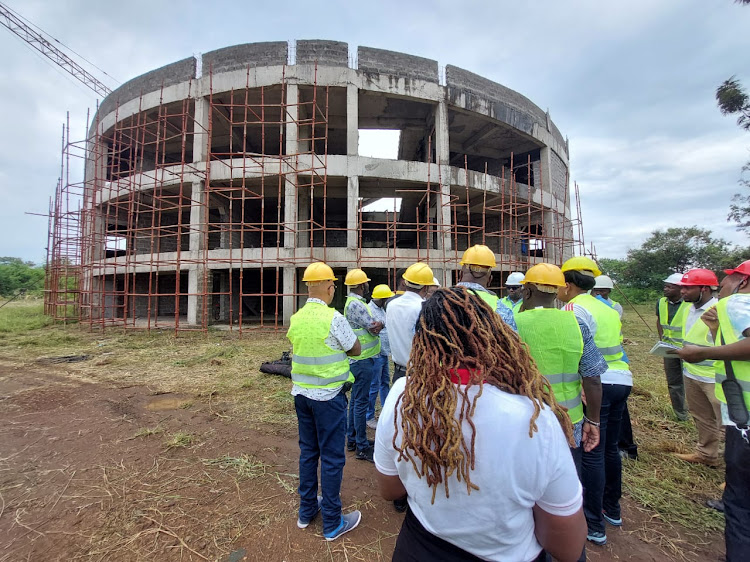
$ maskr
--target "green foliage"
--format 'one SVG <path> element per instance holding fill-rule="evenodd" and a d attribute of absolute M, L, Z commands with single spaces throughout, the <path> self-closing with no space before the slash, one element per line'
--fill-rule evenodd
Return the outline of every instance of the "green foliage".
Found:
<path fill-rule="evenodd" d="M 44 286 L 44 281 L 45 273 L 44 268 L 36 266 L 33 262 L 25 262 L 19 258 L 11 257 L 0 257 L 0 295 L 8 297 L 16 294 L 22 290 L 32 294 L 40 294 Z"/>
<path fill-rule="evenodd" d="M 653 231 L 650 237 L 638 248 L 630 250 L 624 260 L 603 258 L 598 261 L 603 272 L 613 278 L 619 288 L 630 301 L 637 303 L 651 302 L 660 296 L 664 278 L 675 272 L 684 272 L 692 268 L 707 268 L 719 274 L 725 269 L 735 266 L 745 260 L 750 259 L 750 247 L 733 247 L 726 240 L 713 237 L 710 230 L 694 226 Z"/>
<path fill-rule="evenodd" d="M 716 95 L 716 99 L 720 110 L 723 115 L 738 114 L 737 121 L 738 126 L 746 130 L 750 130 L 750 98 L 739 81 L 733 76 L 726 80 L 717 88 Z"/>

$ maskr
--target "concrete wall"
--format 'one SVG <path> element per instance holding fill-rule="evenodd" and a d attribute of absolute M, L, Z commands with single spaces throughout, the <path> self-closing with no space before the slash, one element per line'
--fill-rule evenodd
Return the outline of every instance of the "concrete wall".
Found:
<path fill-rule="evenodd" d="M 452 65 L 446 65 L 446 74 L 447 96 L 449 103 L 463 107 L 467 110 L 490 114 L 489 116 L 527 133 L 532 134 L 534 122 L 538 123 L 540 127 L 547 128 L 547 117 L 545 112 L 524 96 L 504 86 L 473 73 Z M 551 122 L 551 132 L 564 147 L 565 142 L 557 128 Z"/>
<path fill-rule="evenodd" d="M 287 42 L 280 41 L 278 42 L 268 42 L 252 43 L 232 46 L 205 53 L 202 58 L 203 73 L 207 75 L 210 70 L 215 74 L 257 66 L 274 66 L 287 64 L 288 46 Z"/>
<path fill-rule="evenodd" d="M 146 73 L 130 80 L 108 95 L 101 103 L 98 110 L 98 115 L 103 117 L 115 109 L 118 105 L 139 97 L 141 95 L 190 80 L 195 77 L 196 61 L 193 56 Z"/>
<path fill-rule="evenodd" d="M 407 54 L 385 50 L 366 47 L 358 47 L 358 70 L 368 73 L 393 75 L 409 79 L 419 79 L 429 82 L 438 83 L 438 65 L 437 61 Z"/>
<path fill-rule="evenodd" d="M 568 182 L 567 167 L 557 154 L 553 150 L 551 153 L 551 172 L 552 182 L 551 191 L 553 195 L 562 201 L 565 201 L 565 193 L 568 188 Z"/>
<path fill-rule="evenodd" d="M 296 64 L 300 65 L 305 64 L 313 64 L 317 62 L 319 66 L 348 66 L 348 44 L 344 42 L 321 40 L 298 40 L 296 43 Z"/>

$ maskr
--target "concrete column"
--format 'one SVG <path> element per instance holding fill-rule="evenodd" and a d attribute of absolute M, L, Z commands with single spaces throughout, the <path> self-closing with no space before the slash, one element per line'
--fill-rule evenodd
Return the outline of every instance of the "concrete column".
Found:
<path fill-rule="evenodd" d="M 552 179 L 552 150 L 546 146 L 540 150 L 540 163 L 541 169 L 540 173 L 541 187 L 546 194 L 545 195 L 543 200 L 545 203 L 550 200 L 546 195 L 553 192 Z"/>
<path fill-rule="evenodd" d="M 358 86 L 349 83 L 347 86 L 347 155 L 352 156 L 358 155 Z"/>
<path fill-rule="evenodd" d="M 296 223 L 297 233 L 297 247 L 302 248 L 306 248 L 310 247 L 310 209 L 311 202 L 310 197 L 310 189 L 308 187 L 301 190 L 297 189 L 297 215 L 298 219 Z"/>
<path fill-rule="evenodd" d="M 209 178 L 204 181 L 196 181 L 192 183 L 191 190 L 189 249 L 190 263 L 188 273 L 188 287 L 187 322 L 191 325 L 198 325 L 209 322 L 203 316 L 203 304 L 202 295 L 206 289 L 204 282 L 206 273 L 203 261 L 208 228 L 208 218 L 205 185 Z M 195 98 L 195 117 L 193 143 L 193 158 L 194 164 L 206 165 L 208 148 L 208 134 L 210 110 L 209 101 L 205 98 L 200 96 Z"/>
<path fill-rule="evenodd" d="M 359 176 L 351 176 L 348 178 L 347 201 L 347 248 L 352 249 L 356 249 L 358 244 L 359 224 Z"/>
<path fill-rule="evenodd" d="M 448 111 L 446 102 L 442 99 L 438 105 L 435 128 L 436 132 L 436 151 L 437 163 L 440 167 L 440 196 L 438 200 L 437 218 L 439 231 L 437 239 L 438 249 L 451 250 L 452 246 L 451 235 L 450 183 Z"/>
<path fill-rule="evenodd" d="M 283 324 L 288 326 L 292 314 L 295 312 L 295 299 L 294 295 L 296 286 L 295 279 L 296 267 L 283 267 L 283 284 L 282 289 L 284 295 L 282 299 L 283 317 Z"/>
<path fill-rule="evenodd" d="M 286 158 L 287 172 L 285 176 L 284 201 L 284 236 L 283 243 L 285 248 L 295 248 L 295 234 L 297 230 L 298 196 L 296 171 L 298 167 L 299 140 L 298 112 L 299 90 L 297 84 L 287 84 L 287 111 L 285 127 Z"/>

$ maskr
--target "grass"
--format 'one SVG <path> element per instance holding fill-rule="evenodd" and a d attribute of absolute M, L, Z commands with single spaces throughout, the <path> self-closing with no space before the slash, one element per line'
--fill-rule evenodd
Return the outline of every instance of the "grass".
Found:
<path fill-rule="evenodd" d="M 134 434 L 133 438 L 149 437 L 150 436 L 160 434 L 165 430 L 159 426 L 152 428 L 141 428 Z"/>
<path fill-rule="evenodd" d="M 83 326 L 62 326 L 53 324 L 43 317 L 41 303 L 14 302 L 0 310 L 0 362 L 12 365 L 32 365 L 40 369 L 39 358 L 69 355 L 90 355 L 90 360 L 65 365 L 66 376 L 86 382 L 103 382 L 119 386 L 146 385 L 155 392 L 174 392 L 193 395 L 193 405 L 246 424 L 251 428 L 261 427 L 283 438 L 295 439 L 296 418 L 288 379 L 258 372 L 260 362 L 277 359 L 290 346 L 282 333 L 256 333 L 242 338 L 227 332 L 189 333 L 130 331 L 114 328 L 103 331 L 86 331 Z M 697 438 L 693 424 L 676 421 L 672 414 L 661 360 L 647 354 L 656 339 L 653 305 L 638 305 L 634 309 L 626 306 L 624 326 L 625 348 L 631 360 L 635 386 L 629 402 L 636 440 L 639 446 L 639 461 L 624 462 L 624 492 L 653 516 L 667 523 L 678 523 L 697 533 L 714 533 L 723 527 L 722 515 L 703 506 L 706 499 L 719 496 L 724 470 L 687 464 L 677 460 L 670 453 L 676 451 L 690 452 Z M 239 478 L 250 478 L 268 468 L 252 457 L 239 455 L 203 460 L 207 467 L 223 471 L 233 471 Z M 167 449 L 191 447 L 197 438 L 189 433 L 176 433 L 166 437 Z M 294 488 L 286 476 L 269 471 L 265 474 L 285 491 Z M 159 432 L 157 428 L 140 428 L 135 437 L 148 437 Z M 644 316 L 645 324 L 635 312 Z"/>

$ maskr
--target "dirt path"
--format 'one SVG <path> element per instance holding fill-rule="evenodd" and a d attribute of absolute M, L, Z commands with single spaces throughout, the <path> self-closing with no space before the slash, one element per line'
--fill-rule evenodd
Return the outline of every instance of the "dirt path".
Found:
<path fill-rule="evenodd" d="M 120 387 L 75 382 L 66 376 L 65 367 L 41 367 L 37 370 L 0 370 L 0 562 L 20 560 L 217 560 L 226 561 L 389 560 L 403 516 L 376 495 L 374 465 L 352 459 L 346 465 L 342 495 L 346 507 L 363 510 L 363 521 L 359 528 L 338 542 L 328 543 L 322 539 L 319 520 L 303 531 L 296 528 L 297 445 L 295 431 L 271 425 L 258 426 L 233 418 L 220 396 L 202 397 L 155 394 L 146 386 Z M 626 500 L 623 508 L 624 529 L 608 529 L 609 545 L 588 548 L 590 561 L 717 560 L 724 548 L 719 534 L 702 537 L 665 524 Z"/>

